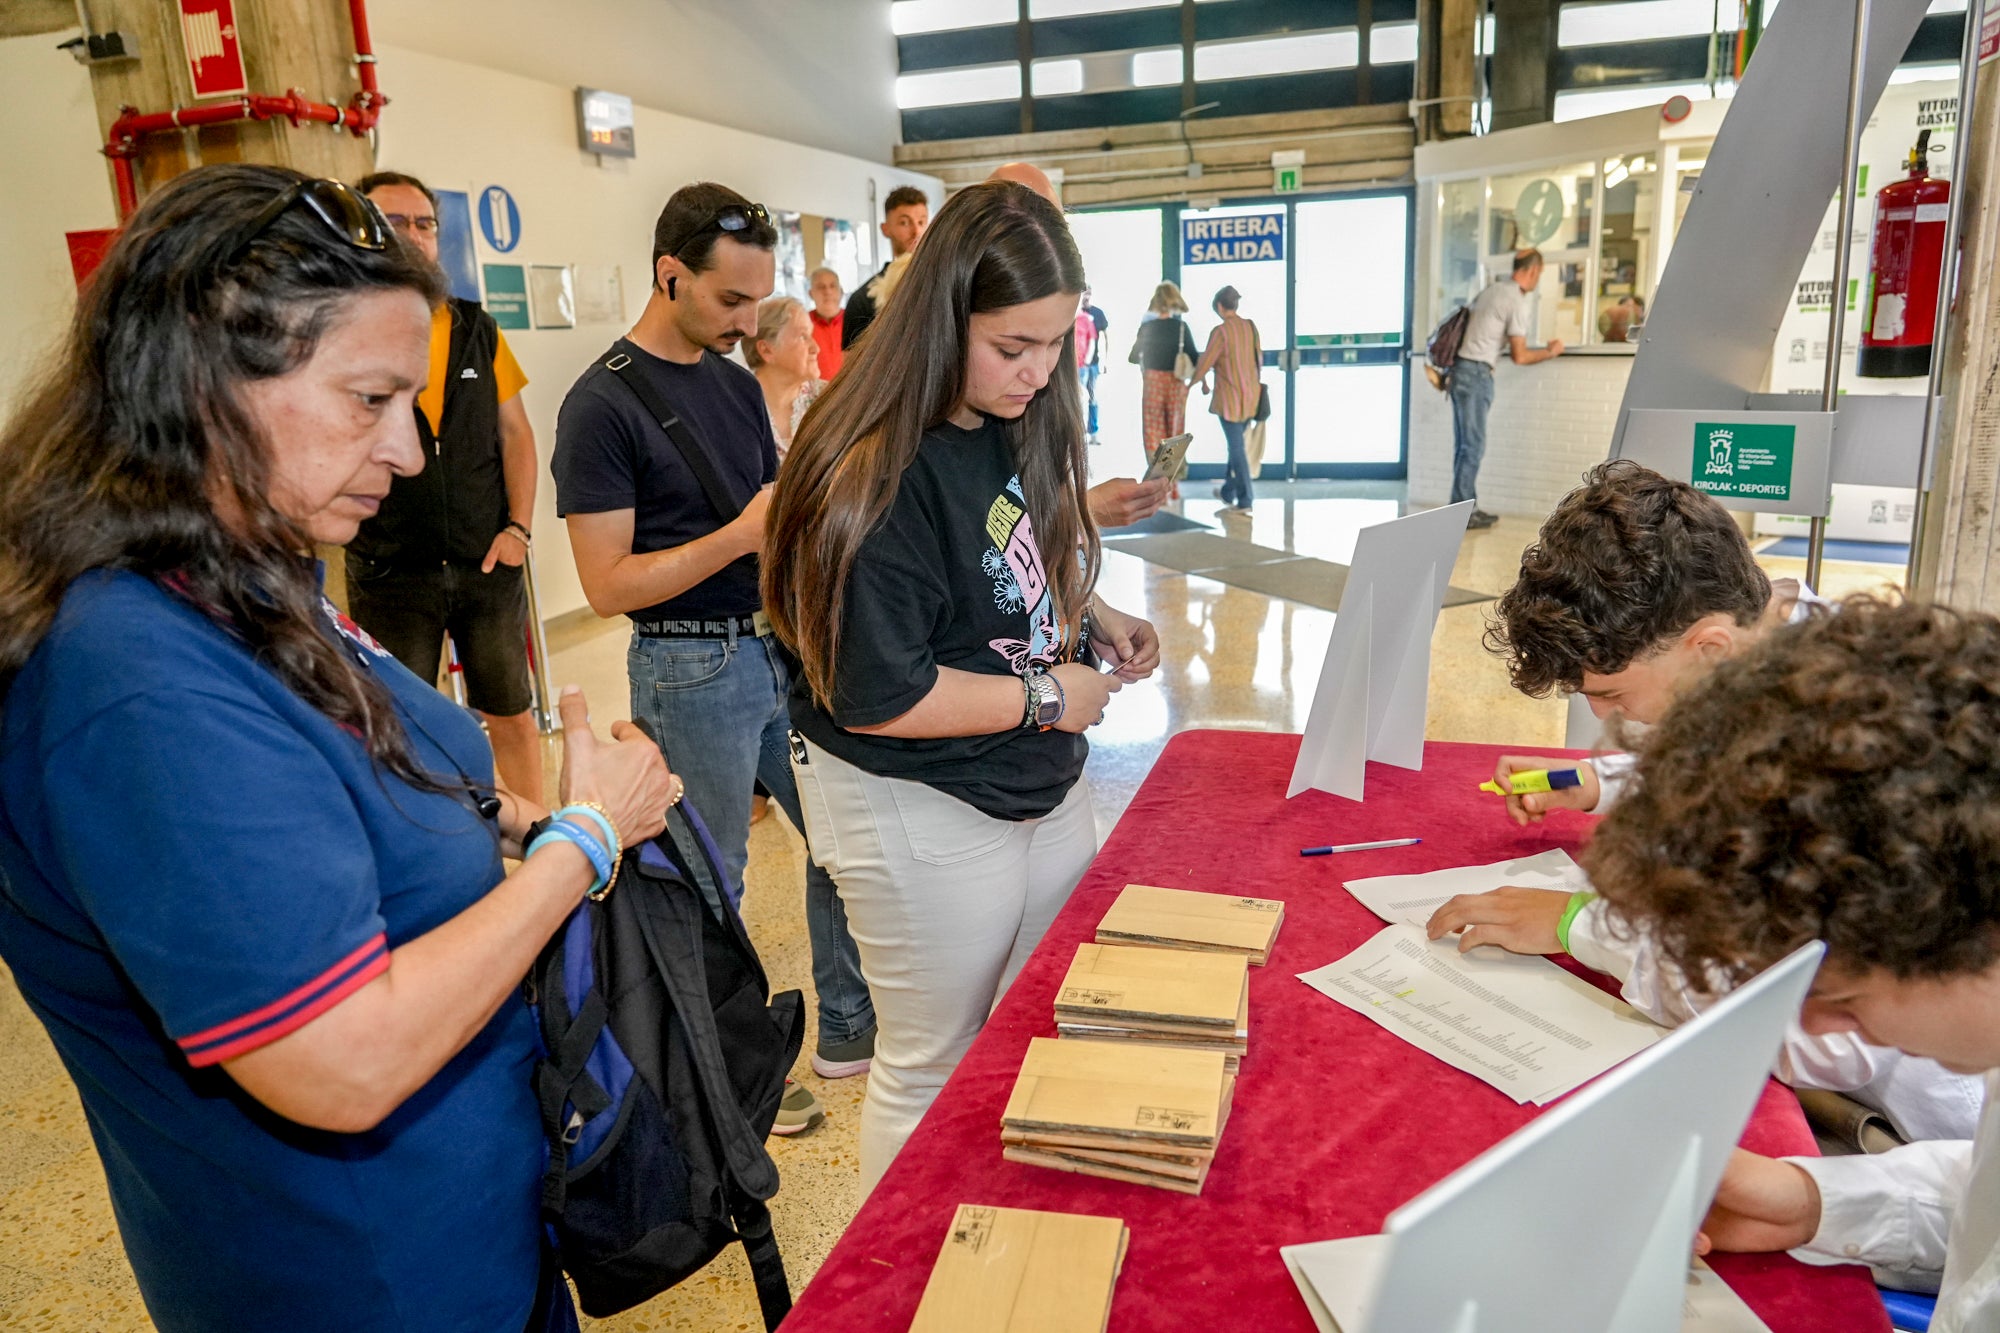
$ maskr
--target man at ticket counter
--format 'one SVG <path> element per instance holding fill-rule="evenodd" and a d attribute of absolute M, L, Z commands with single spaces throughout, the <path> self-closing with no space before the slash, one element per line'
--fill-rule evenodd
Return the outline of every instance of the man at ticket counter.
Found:
<path fill-rule="evenodd" d="M 1451 503 L 1476 499 L 1477 477 L 1485 449 L 1487 417 L 1493 401 L 1495 365 L 1503 349 L 1517 365 L 1530 365 L 1561 355 L 1565 345 L 1553 338 L 1545 349 L 1533 350 L 1526 345 L 1530 326 L 1530 296 L 1540 281 L 1544 261 L 1539 251 L 1530 248 L 1516 253 L 1511 277 L 1495 281 L 1474 300 L 1458 355 L 1451 371 L 1449 391 L 1454 421 L 1454 455 Z M 1498 517 L 1475 506 L 1467 527 L 1482 528 L 1494 525 Z"/>

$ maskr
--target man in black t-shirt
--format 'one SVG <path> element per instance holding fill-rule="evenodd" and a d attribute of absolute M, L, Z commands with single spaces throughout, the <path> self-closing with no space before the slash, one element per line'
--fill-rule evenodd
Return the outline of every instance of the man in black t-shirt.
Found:
<path fill-rule="evenodd" d="M 635 327 L 577 380 L 560 409 L 552 468 L 583 588 L 592 608 L 604 616 L 627 614 L 635 627 L 627 659 L 633 717 L 648 721 L 722 851 L 734 895 L 741 891 L 754 783 L 761 780 L 799 830 L 805 829 L 789 759 L 787 704 L 791 676 L 761 614 L 758 557 L 777 460 L 767 407 L 755 376 L 725 356 L 756 329 L 759 302 L 774 290 L 776 233 L 765 209 L 720 184 L 698 183 L 674 192 L 655 225 L 653 290 Z M 832 1079 L 866 1072 L 873 1052 L 874 1013 L 832 881 L 808 856 L 806 902 L 820 1021 L 814 1071 Z M 789 1098 L 779 1128 L 804 1128 Z"/>
<path fill-rule="evenodd" d="M 851 347 L 875 318 L 880 304 L 883 278 L 894 264 L 913 250 L 929 222 L 929 198 L 917 186 L 905 185 L 893 189 L 884 201 L 884 219 L 879 226 L 880 233 L 891 245 L 891 258 L 876 275 L 861 284 L 847 302 L 841 338 L 843 349 Z"/>

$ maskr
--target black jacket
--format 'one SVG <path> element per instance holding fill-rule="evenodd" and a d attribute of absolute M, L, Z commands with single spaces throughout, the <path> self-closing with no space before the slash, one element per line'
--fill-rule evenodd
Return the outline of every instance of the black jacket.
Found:
<path fill-rule="evenodd" d="M 875 288 L 881 277 L 888 271 L 889 264 L 885 264 L 878 273 L 864 282 L 850 296 L 845 309 L 841 343 L 843 350 L 852 346 L 875 318 L 877 311 Z"/>

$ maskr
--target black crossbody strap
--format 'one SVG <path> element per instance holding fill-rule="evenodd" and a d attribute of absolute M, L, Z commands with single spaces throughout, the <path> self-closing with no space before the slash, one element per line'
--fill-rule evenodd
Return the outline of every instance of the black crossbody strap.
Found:
<path fill-rule="evenodd" d="M 674 443 L 695 476 L 710 504 L 726 523 L 734 521 L 743 511 L 745 503 L 736 500 L 723 480 L 714 457 L 689 424 L 674 411 L 636 369 L 630 355 L 621 350 L 615 352 L 604 364 L 633 394 Z"/>

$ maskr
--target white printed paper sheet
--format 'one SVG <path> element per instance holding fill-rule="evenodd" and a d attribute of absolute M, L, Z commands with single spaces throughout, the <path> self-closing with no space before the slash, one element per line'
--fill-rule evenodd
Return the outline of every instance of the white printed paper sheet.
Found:
<path fill-rule="evenodd" d="M 1461 956 L 1453 940 L 1428 941 L 1421 927 L 1401 922 L 1389 925 L 1349 955 L 1298 978 L 1439 1059 L 1492 1085 L 1519 1103 L 1547 1104 L 1658 1041 L 1663 1032 L 1628 1005 L 1544 959 L 1484 950 Z"/>
<path fill-rule="evenodd" d="M 1384 920 L 1423 926 L 1442 903 L 1457 895 L 1482 893 L 1510 886 L 1558 890 L 1567 893 L 1590 887 L 1586 874 L 1564 850 L 1554 849 L 1532 856 L 1483 865 L 1451 868 L 1417 874 L 1378 876 L 1347 881 L 1343 887 L 1359 902 Z"/>

